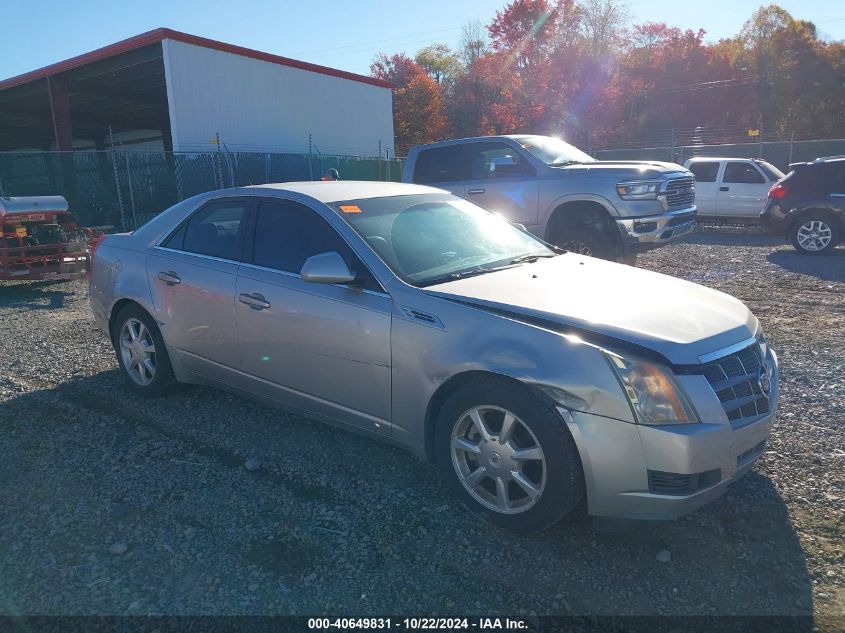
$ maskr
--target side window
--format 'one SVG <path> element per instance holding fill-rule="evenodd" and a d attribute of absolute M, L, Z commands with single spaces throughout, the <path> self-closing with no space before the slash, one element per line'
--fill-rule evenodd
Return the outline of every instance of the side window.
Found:
<path fill-rule="evenodd" d="M 413 181 L 420 184 L 453 182 L 467 179 L 466 163 L 463 159 L 463 145 L 458 144 L 442 147 L 422 150 L 418 154 L 414 168 Z"/>
<path fill-rule="evenodd" d="M 163 242 L 162 246 L 182 251 L 233 260 L 238 260 L 241 230 L 248 203 L 244 201 L 235 201 L 231 202 L 215 202 L 204 207 L 194 214 Z"/>
<path fill-rule="evenodd" d="M 725 169 L 725 173 L 723 179 L 723 183 L 753 184 L 764 183 L 765 181 L 763 177 L 754 166 L 748 163 L 740 162 L 728 162 Z"/>
<path fill-rule="evenodd" d="M 694 175 L 696 179 L 696 182 L 704 182 L 715 183 L 717 178 L 720 163 L 711 161 L 705 162 L 699 162 L 697 161 L 690 164 L 689 169 Z"/>
<path fill-rule="evenodd" d="M 470 172 L 470 178 L 474 180 L 519 176 L 527 175 L 532 170 L 525 159 L 512 147 L 504 143 L 489 142 L 487 143 L 474 143 L 467 146 L 467 160 Z"/>
<path fill-rule="evenodd" d="M 352 272 L 364 280 L 364 289 L 381 290 L 377 282 L 347 244 L 333 228 L 313 210 L 304 205 L 293 202 L 263 202 L 259 205 L 256 219 L 252 263 L 256 265 L 290 273 L 299 274 L 305 261 L 312 256 L 331 251 L 338 252 L 346 262 Z"/>

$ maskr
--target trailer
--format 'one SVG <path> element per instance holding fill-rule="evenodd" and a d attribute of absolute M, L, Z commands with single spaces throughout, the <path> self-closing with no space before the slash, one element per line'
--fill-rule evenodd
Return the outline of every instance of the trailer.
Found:
<path fill-rule="evenodd" d="M 71 279 L 83 276 L 88 272 L 95 248 L 103 238 L 103 232 L 97 229 L 80 228 L 74 215 L 69 209 L 67 200 L 60 196 L 38 196 L 34 197 L 0 197 L 0 226 L 2 230 L 0 245 L 0 280 L 24 280 Z"/>

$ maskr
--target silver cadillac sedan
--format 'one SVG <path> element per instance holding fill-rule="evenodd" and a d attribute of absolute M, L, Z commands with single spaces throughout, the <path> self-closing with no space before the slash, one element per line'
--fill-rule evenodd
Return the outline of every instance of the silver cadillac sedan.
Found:
<path fill-rule="evenodd" d="M 199 383 L 225 389 L 395 443 L 436 464 L 451 490 L 468 508 L 497 525 L 517 531 L 544 530 L 572 510 L 584 495 L 590 515 L 652 519 L 676 517 L 715 498 L 744 473 L 764 450 L 778 403 L 778 363 L 754 315 L 736 298 L 679 279 L 555 249 L 502 217 L 443 190 L 406 184 L 336 181 L 292 183 L 210 192 L 179 203 L 131 234 L 108 236 L 96 251 L 91 278 L 91 303 L 97 322 L 110 337 L 128 387 L 142 396 L 163 396 L 182 383 Z"/>

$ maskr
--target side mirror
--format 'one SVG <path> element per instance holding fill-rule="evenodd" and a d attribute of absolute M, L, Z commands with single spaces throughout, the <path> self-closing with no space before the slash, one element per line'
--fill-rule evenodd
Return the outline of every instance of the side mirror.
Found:
<path fill-rule="evenodd" d="M 355 281 L 355 276 L 349 269 L 342 257 L 335 251 L 323 253 L 309 257 L 304 263 L 300 275 L 303 280 L 307 282 L 327 284 L 344 284 Z"/>

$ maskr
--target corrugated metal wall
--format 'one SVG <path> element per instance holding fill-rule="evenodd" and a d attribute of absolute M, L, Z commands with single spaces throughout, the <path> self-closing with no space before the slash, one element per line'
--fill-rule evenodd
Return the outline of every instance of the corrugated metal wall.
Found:
<path fill-rule="evenodd" d="M 225 149 L 232 151 L 309 152 L 309 136 L 318 153 L 351 155 L 378 156 L 380 147 L 393 156 L 392 94 L 390 89 L 165 39 L 163 46 L 174 151 L 206 151 L 217 148 L 211 143 L 218 133 Z"/>

